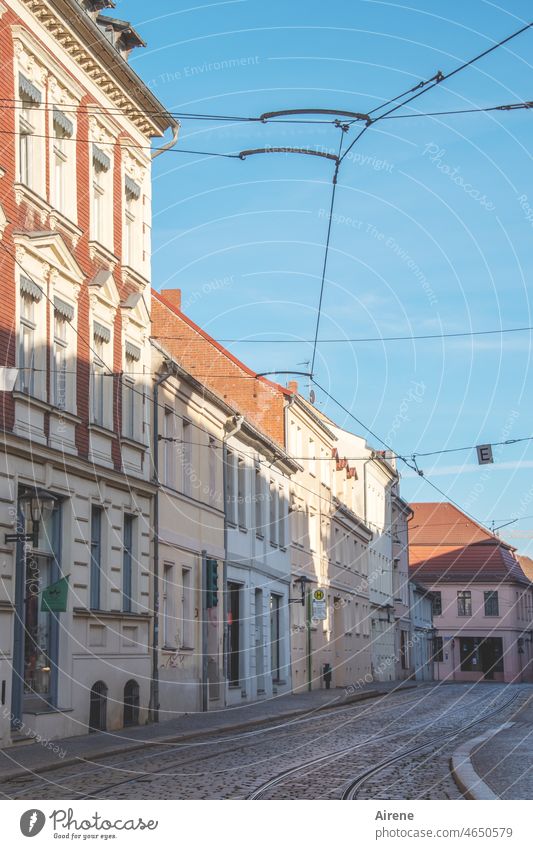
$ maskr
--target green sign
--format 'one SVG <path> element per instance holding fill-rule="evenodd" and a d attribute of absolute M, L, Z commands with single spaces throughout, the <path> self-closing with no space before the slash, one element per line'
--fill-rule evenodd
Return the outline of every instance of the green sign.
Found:
<path fill-rule="evenodd" d="M 67 608 L 68 584 L 69 576 L 65 576 L 55 583 L 49 586 L 42 591 L 41 604 L 41 612 L 66 612 Z"/>

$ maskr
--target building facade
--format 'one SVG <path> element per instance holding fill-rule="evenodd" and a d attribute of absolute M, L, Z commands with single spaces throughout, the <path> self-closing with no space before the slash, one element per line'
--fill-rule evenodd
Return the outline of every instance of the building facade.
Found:
<path fill-rule="evenodd" d="M 19 734 L 34 730 L 47 739 L 146 721 L 150 695 L 150 553 L 152 485 L 149 465 L 150 311 L 151 139 L 179 128 L 127 63 L 130 50 L 144 43 L 130 26 L 101 14 L 106 2 L 6 0 L 0 4 L 1 89 L 14 107 L 0 111 L 0 281 L 3 305 L 0 332 L 1 367 L 16 378 L 12 391 L 4 391 L 1 412 L 3 447 L 1 475 L 2 573 L 0 609 L 1 678 L 6 708 L 0 717 L 1 745 L 8 745 Z M 65 577 L 69 587 L 65 612 L 43 609 L 42 592 Z"/>
<path fill-rule="evenodd" d="M 397 662 L 401 667 L 400 650 L 401 628 L 395 624 L 395 572 L 392 529 L 393 519 L 393 493 L 398 493 L 398 474 L 395 467 L 395 462 L 386 452 L 376 451 L 367 445 L 365 439 L 340 428 L 336 428 L 339 455 L 346 458 L 355 469 L 356 480 L 354 490 L 358 513 L 371 532 L 372 537 L 368 547 L 368 588 L 370 607 L 369 613 L 370 619 L 372 658 L 371 678 L 375 681 L 394 681 L 397 674 Z M 397 591 L 401 591 L 401 581 L 397 578 Z M 405 633 L 407 639 L 410 633 L 406 628 Z M 406 651 L 404 663 L 409 659 Z"/>
<path fill-rule="evenodd" d="M 435 679 L 451 681 L 502 681 L 508 683 L 532 682 L 533 678 L 533 585 L 524 573 L 512 547 L 479 525 L 451 504 L 447 503 L 411 503 L 413 511 L 410 533 L 410 569 L 412 578 L 431 592 L 433 599 L 433 621 L 435 630 L 434 657 Z"/>
<path fill-rule="evenodd" d="M 418 681 L 434 681 L 434 657 L 433 597 L 423 586 L 414 581 L 409 581 L 410 615 L 410 630 L 409 655 L 413 678 Z"/>
<path fill-rule="evenodd" d="M 205 536 L 207 524 L 213 530 L 213 517 L 196 513 L 194 520 L 187 514 L 183 526 L 192 546 L 192 534 L 196 533 L 196 557 L 199 565 L 202 549 L 208 561 L 218 560 L 218 603 L 198 617 L 208 623 L 203 646 L 207 656 L 204 674 L 208 680 L 208 700 L 203 703 L 204 709 L 217 704 L 241 704 L 289 691 L 291 687 L 289 608 L 291 566 L 289 520 L 290 477 L 298 467 L 283 448 L 231 403 L 234 399 L 230 387 L 226 393 L 220 380 L 210 386 L 209 372 L 203 371 L 201 384 L 187 371 L 188 382 L 197 386 L 197 415 L 193 422 L 190 412 L 182 411 L 181 416 L 186 416 L 188 436 L 177 434 L 187 455 L 185 463 L 198 483 L 199 492 L 215 493 L 217 517 L 216 536 L 207 541 Z M 153 293 L 154 332 L 173 349 L 170 358 L 181 371 L 212 361 L 218 350 L 214 341 L 182 314 L 176 293 Z M 176 541 L 180 531 L 180 516 L 176 504 L 177 493 L 173 492 L 165 538 L 160 531 L 161 553 L 170 539 Z M 191 653 L 191 663 L 196 659 L 196 681 L 201 679 L 202 640 L 198 635 L 197 649 Z M 197 569 L 196 588 L 202 603 L 202 576 Z M 171 385 L 167 380 L 160 388 L 160 393 L 168 393 Z M 164 499 L 160 493 L 160 515 L 163 522 Z M 205 431 L 202 445 L 194 445 L 201 435 L 201 427 Z M 239 368 L 228 355 L 228 368 Z M 182 342 L 188 332 L 192 341 L 190 346 Z M 169 673 L 177 683 L 180 673 Z M 186 449 L 189 439 L 193 440 L 193 447 Z M 188 502 L 193 493 L 189 482 Z M 180 697 L 178 685 L 174 702 Z"/>
<path fill-rule="evenodd" d="M 393 573 L 392 571 L 394 615 L 396 625 L 395 636 L 396 680 L 411 678 L 416 667 L 416 659 L 420 659 L 413 650 L 412 640 L 415 627 L 412 620 L 415 597 L 410 591 L 409 574 L 408 521 L 412 513 L 411 508 L 400 496 L 398 491 L 399 487 L 397 483 L 393 488 L 391 509 L 392 519 L 391 531 L 392 537 Z"/>

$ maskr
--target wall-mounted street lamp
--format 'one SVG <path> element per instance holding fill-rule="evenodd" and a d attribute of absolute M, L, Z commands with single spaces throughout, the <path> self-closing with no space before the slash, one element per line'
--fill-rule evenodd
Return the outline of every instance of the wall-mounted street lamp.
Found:
<path fill-rule="evenodd" d="M 34 547 L 38 547 L 39 529 L 40 523 L 49 517 L 53 511 L 58 500 L 56 496 L 44 489 L 37 487 L 28 487 L 23 489 L 18 499 L 18 505 L 25 519 L 32 522 L 32 533 L 28 534 L 21 532 L 5 535 L 5 542 L 31 542 Z"/>
<path fill-rule="evenodd" d="M 288 603 L 301 603 L 304 607 L 306 600 L 305 589 L 306 585 L 314 582 L 306 576 L 300 576 L 294 580 L 293 585 L 300 585 L 301 593 L 301 598 L 290 598 L 289 596 Z"/>

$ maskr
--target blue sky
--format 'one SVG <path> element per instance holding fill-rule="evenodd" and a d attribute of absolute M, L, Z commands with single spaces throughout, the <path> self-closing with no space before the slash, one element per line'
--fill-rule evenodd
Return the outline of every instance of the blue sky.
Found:
<path fill-rule="evenodd" d="M 340 170 L 320 333 L 322 338 L 380 337 L 532 325 L 530 297 L 533 231 L 526 204 L 533 206 L 531 143 L 532 112 L 525 111 L 383 121 L 366 133 Z M 440 70 L 446 72 L 527 23 L 529 2 L 512 0 L 500 5 L 482 0 L 441 5 L 425 0 L 410 3 L 346 0 L 335 3 L 244 0 L 199 4 L 121 0 L 115 13 L 132 20 L 149 45 L 132 56 L 133 66 L 170 110 L 245 116 L 286 108 L 339 108 L 363 113 Z M 180 287 L 188 314 L 216 337 L 244 340 L 227 346 L 258 371 L 281 369 L 307 370 L 315 328 L 333 164 L 318 157 L 271 155 L 242 160 L 168 154 L 154 161 L 153 281 L 156 288 Z M 315 371 L 318 382 L 403 455 L 532 435 L 530 333 L 446 340 L 319 345 Z M 478 467 L 474 452 L 452 453 L 417 461 L 437 485 L 482 521 L 520 519 L 501 533 L 520 550 L 533 554 L 533 441 L 497 449 L 493 466 Z M 417 100 L 404 114 L 510 103 L 533 98 L 533 29 Z M 178 147 L 229 153 L 269 145 L 338 148 L 340 130 L 328 125 L 183 121 Z M 403 469 L 403 494 L 410 500 L 442 500 L 423 479 Z M 318 391 L 317 404 L 342 425 L 358 427 Z M 259 344 L 261 337 L 285 340 L 284 344 Z M 354 128 L 345 136 L 345 147 L 354 136 Z"/>

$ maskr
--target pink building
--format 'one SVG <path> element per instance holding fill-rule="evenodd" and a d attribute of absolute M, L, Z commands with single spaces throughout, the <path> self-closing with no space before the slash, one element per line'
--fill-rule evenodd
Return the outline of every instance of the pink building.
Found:
<path fill-rule="evenodd" d="M 450 503 L 413 503 L 409 532 L 410 576 L 431 591 L 433 596 L 435 678 L 439 680 L 471 681 L 486 680 L 514 683 L 533 681 L 533 584 L 524 573 L 512 547 L 480 526 Z"/>

